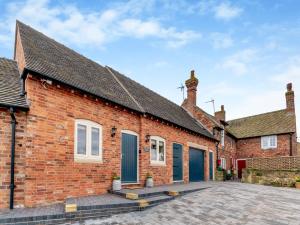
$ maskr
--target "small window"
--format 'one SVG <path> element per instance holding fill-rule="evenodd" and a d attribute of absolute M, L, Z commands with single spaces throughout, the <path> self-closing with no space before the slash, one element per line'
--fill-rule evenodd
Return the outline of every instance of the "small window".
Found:
<path fill-rule="evenodd" d="M 91 121 L 85 120 L 80 119 L 75 121 L 75 144 L 74 142 L 75 150 L 75 154 L 74 155 L 75 161 L 85 161 L 87 162 L 92 161 L 90 162 L 96 161 L 101 162 L 102 160 L 102 129 L 101 125 L 98 124 Z"/>
<path fill-rule="evenodd" d="M 225 143 L 225 131 L 223 130 L 221 130 L 221 146 L 224 147 Z"/>
<path fill-rule="evenodd" d="M 151 163 L 154 164 L 165 164 L 165 140 L 159 137 L 152 136 L 150 140 L 151 146 L 150 145 L 151 151 L 150 150 L 151 157 Z"/>
<path fill-rule="evenodd" d="M 277 148 L 277 136 L 275 135 L 271 135 L 273 136 L 265 136 L 261 137 L 261 148 L 264 149 L 268 149 Z"/>
<path fill-rule="evenodd" d="M 222 169 L 226 170 L 226 159 L 225 158 L 221 158 L 221 165 L 220 165 Z"/>

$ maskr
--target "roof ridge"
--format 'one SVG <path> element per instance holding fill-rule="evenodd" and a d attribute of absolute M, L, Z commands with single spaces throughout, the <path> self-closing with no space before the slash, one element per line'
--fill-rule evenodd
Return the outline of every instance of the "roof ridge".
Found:
<path fill-rule="evenodd" d="M 123 84 L 116 76 L 111 70 L 110 67 L 106 66 L 105 67 L 112 76 L 120 85 L 129 96 L 134 102 L 141 110 L 142 112 L 146 112 L 145 111 L 143 108 L 138 102 L 131 94 L 126 88 Z"/>
<path fill-rule="evenodd" d="M 243 119 L 256 117 L 259 116 L 265 115 L 278 112 L 287 110 L 285 109 L 279 109 L 281 110 L 277 110 L 264 113 L 257 114 L 255 115 L 247 116 L 239 118 L 226 121 L 227 122 L 231 122 Z"/>

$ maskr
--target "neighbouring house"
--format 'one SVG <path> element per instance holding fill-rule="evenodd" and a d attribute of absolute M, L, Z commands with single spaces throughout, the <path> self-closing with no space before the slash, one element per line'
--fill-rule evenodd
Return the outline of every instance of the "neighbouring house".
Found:
<path fill-rule="evenodd" d="M 247 117 L 228 121 L 226 119 L 226 112 L 223 104 L 220 111 L 215 112 L 214 116 L 207 113 L 196 105 L 196 96 L 198 80 L 192 70 L 191 78 L 186 81 L 187 92 L 187 96 L 182 105 L 195 118 L 205 127 L 212 132 L 219 141 L 216 152 L 219 166 L 226 170 L 236 169 L 238 172 L 238 177 L 241 178 L 242 170 L 246 165 L 246 158 L 261 157 L 292 156 L 297 155 L 297 143 L 296 120 L 294 93 L 291 83 L 287 84 L 287 90 L 285 94 L 286 102 L 286 108 L 281 110 L 266 113 Z"/>
<path fill-rule="evenodd" d="M 216 167 L 220 164 L 226 170 L 233 168 L 241 169 L 244 158 L 296 154 L 296 126 L 294 100 L 294 93 L 290 84 L 286 93 L 287 109 L 260 115 L 230 121 L 226 121 L 224 105 L 215 115 L 210 115 L 196 105 L 198 80 L 194 71 L 186 82 L 187 96 L 181 107 L 134 81 L 108 66 L 103 67 L 17 20 L 13 60 L 0 58 L 0 143 L 0 208 L 31 207 L 62 202 L 67 198 L 101 194 L 106 193 L 111 187 L 113 174 L 121 175 L 122 187 L 137 187 L 144 186 L 148 172 L 153 175 L 155 185 L 171 184 L 175 182 L 185 182 L 213 180 Z"/>
<path fill-rule="evenodd" d="M 1 176 L 0 187 L 0 208 L 31 207 L 61 202 L 70 197 L 76 197 L 106 193 L 111 187 L 113 174 L 120 175 L 123 186 L 144 186 L 147 174 L 152 173 L 155 185 L 170 184 L 177 182 L 199 181 L 212 179 L 216 160 L 216 139 L 213 134 L 181 107 L 107 66 L 103 67 L 17 20 L 15 38 L 14 60 L 0 58 L 0 121 L 2 125 L 0 129 L 0 172 Z"/>

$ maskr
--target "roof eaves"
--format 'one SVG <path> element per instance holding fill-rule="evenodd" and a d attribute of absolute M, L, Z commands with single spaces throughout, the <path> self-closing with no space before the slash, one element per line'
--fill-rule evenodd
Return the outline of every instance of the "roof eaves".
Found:
<path fill-rule="evenodd" d="M 118 105 L 131 110 L 137 112 L 141 113 L 141 111 L 137 110 L 121 104 L 113 101 L 104 97 L 88 91 L 81 88 L 77 86 L 68 84 L 68 83 L 62 81 L 54 78 L 47 75 L 31 69 L 29 68 L 25 68 L 26 72 L 21 74 L 23 75 L 21 76 L 25 76 L 29 73 L 31 73 L 33 75 L 37 75 L 47 79 L 55 81 L 65 85 L 71 87 L 75 88 L 85 93 L 90 94 L 105 101 L 107 101 Z"/>

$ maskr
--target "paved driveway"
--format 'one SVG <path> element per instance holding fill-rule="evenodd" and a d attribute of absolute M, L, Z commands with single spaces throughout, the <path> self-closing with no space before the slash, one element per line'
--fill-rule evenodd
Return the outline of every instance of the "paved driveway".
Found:
<path fill-rule="evenodd" d="M 84 224 L 91 225 L 99 225 L 97 224 L 111 225 L 128 224 L 133 225 L 150 224 L 148 225 L 160 224 L 169 225 L 192 224 L 251 224 L 255 225 L 262 224 L 294 224 L 300 225 L 300 190 L 285 188 L 278 188 L 258 185 L 228 182 L 226 183 L 212 183 L 212 188 L 189 194 L 170 202 L 165 203 L 159 206 L 144 211 L 118 215 L 106 219 L 92 220 L 87 220 Z"/>

